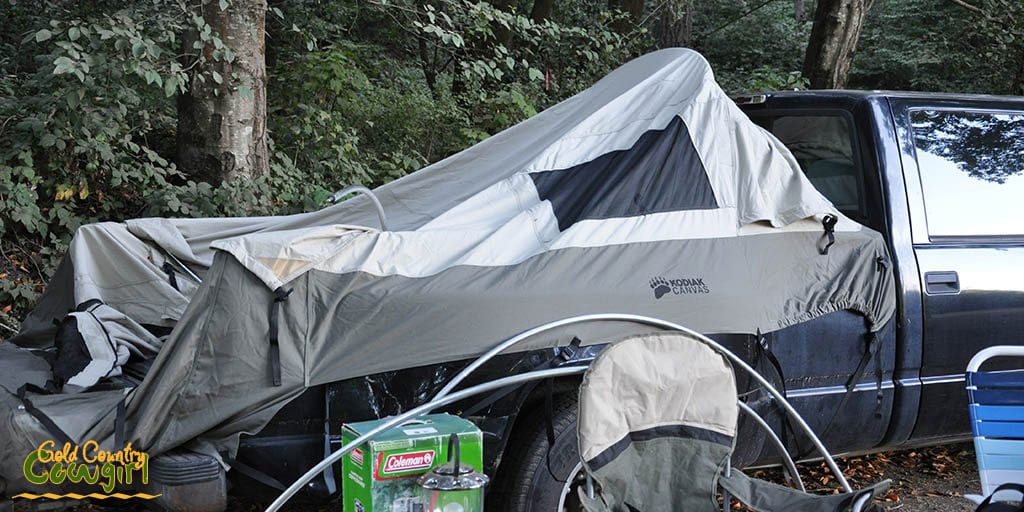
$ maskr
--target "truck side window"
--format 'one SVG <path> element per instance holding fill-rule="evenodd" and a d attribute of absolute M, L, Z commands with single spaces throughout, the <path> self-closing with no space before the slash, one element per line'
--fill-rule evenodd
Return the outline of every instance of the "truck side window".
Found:
<path fill-rule="evenodd" d="M 766 128 L 790 149 L 804 172 L 814 186 L 840 210 L 856 219 L 862 217 L 861 177 L 854 154 L 850 124 L 848 119 L 840 115 L 791 115 L 774 117 Z"/>
<path fill-rule="evenodd" d="M 939 110 L 912 110 L 910 114 L 923 193 L 929 235 L 941 237 L 1000 236 L 1024 236 L 1024 112 L 978 112 Z"/>

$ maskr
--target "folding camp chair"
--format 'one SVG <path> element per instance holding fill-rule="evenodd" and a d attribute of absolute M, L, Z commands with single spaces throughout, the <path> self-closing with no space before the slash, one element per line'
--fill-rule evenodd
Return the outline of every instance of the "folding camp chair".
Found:
<path fill-rule="evenodd" d="M 1024 357 L 1024 346 L 993 346 L 978 352 L 969 362 L 966 373 L 970 419 L 983 495 L 965 495 L 969 499 L 979 504 L 986 496 L 996 500 L 1021 501 L 1020 491 L 993 496 L 1002 484 L 1024 484 L 1024 369 L 984 372 L 979 369 L 988 360 L 994 357 Z"/>
<path fill-rule="evenodd" d="M 579 446 L 585 472 L 592 483 L 580 492 L 584 507 L 591 512 L 681 511 L 694 512 L 718 510 L 718 485 L 727 491 L 723 508 L 729 509 L 728 493 L 756 511 L 814 512 L 863 510 L 875 493 L 889 486 L 888 480 L 862 491 L 828 495 L 813 495 L 799 490 L 753 479 L 728 465 L 735 443 L 739 410 L 754 413 L 748 408 L 737 406 L 737 389 L 730 359 L 706 342 L 703 336 L 673 331 L 632 338 L 609 347 L 600 354 L 585 375 L 580 391 Z M 800 423 L 814 440 L 818 440 L 801 419 Z"/>

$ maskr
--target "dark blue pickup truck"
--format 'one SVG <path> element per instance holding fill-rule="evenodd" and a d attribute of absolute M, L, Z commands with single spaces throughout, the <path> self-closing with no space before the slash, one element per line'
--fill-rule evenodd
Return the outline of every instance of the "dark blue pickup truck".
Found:
<path fill-rule="evenodd" d="M 787 145 L 813 184 L 847 216 L 882 233 L 888 243 L 897 285 L 897 316 L 875 337 L 866 335 L 862 315 L 842 310 L 759 337 L 734 335 L 714 336 L 784 386 L 789 398 L 835 453 L 864 452 L 967 438 L 969 432 L 963 374 L 970 356 L 988 345 L 1024 343 L 1024 98 L 891 92 L 833 91 L 793 91 L 735 98 L 749 117 Z M 578 462 L 575 439 L 576 381 L 559 382 L 549 407 L 545 388 L 523 388 L 481 408 L 464 403 L 452 410 L 469 415 L 484 430 L 489 473 L 496 478 L 488 493 L 488 510 L 527 511 L 573 510 L 571 486 Z M 274 422 L 258 435 L 243 440 L 238 460 L 283 482 L 291 482 L 323 453 L 323 417 L 331 424 L 397 413 L 433 395 L 464 363 L 451 363 L 344 381 L 313 389 L 281 411 Z M 570 363 L 595 356 L 595 348 L 573 352 L 537 352 L 503 358 L 482 380 L 559 357 Z M 771 463 L 773 451 L 752 427 L 737 451 L 740 464 Z M 321 478 L 306 491 L 306 498 L 329 498 L 332 486 Z M 811 445 L 793 435 L 785 437 L 792 453 L 805 454 Z M 234 470 L 229 475 L 245 486 L 264 477 Z M 556 433 L 554 445 L 548 445 L 548 422 Z M 771 417 L 770 403 L 759 407 Z"/>
<path fill-rule="evenodd" d="M 892 266 L 896 279 L 896 316 L 875 335 L 868 334 L 863 315 L 839 310 L 765 335 L 712 335 L 776 383 L 834 453 L 851 453 L 936 443 L 969 437 L 964 372 L 971 355 L 990 345 L 1024 343 L 1024 98 L 889 92 L 835 91 L 791 91 L 735 98 L 749 118 L 786 144 L 811 182 L 845 215 L 883 234 L 891 258 L 878 263 Z M 272 422 L 256 435 L 243 436 L 236 459 L 226 476 L 213 459 L 204 462 L 218 478 L 217 485 L 193 482 L 195 471 L 183 471 L 163 506 L 174 509 L 223 510 L 227 481 L 244 495 L 271 498 L 341 443 L 341 424 L 400 413 L 436 394 L 468 361 L 455 361 L 339 381 L 310 388 L 279 411 Z M 486 472 L 492 476 L 486 509 L 510 512 L 578 511 L 573 490 L 579 466 L 575 429 L 578 380 L 566 379 L 549 386 L 524 386 L 482 401 L 455 404 L 448 410 L 471 418 L 484 432 Z M 600 345 L 539 350 L 498 357 L 467 385 L 540 366 L 589 362 L 600 350 Z M 774 450 L 756 427 L 741 423 L 736 465 L 773 464 Z M 747 402 L 775 425 L 793 454 L 810 454 L 811 444 L 787 429 L 773 403 L 751 391 Z M 337 498 L 339 467 L 314 479 L 297 498 L 315 502 Z M 184 468 L 199 464 L 178 453 Z"/>

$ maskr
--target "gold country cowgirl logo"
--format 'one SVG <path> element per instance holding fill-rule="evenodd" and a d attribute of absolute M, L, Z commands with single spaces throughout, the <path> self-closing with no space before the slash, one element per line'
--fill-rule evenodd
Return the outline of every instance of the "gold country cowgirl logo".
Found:
<path fill-rule="evenodd" d="M 68 498 L 76 499 L 93 498 L 103 499 L 108 498 L 128 499 L 133 498 L 151 499 L 161 496 L 142 493 L 132 495 L 112 492 L 119 486 L 131 486 L 137 481 L 143 485 L 149 482 L 149 454 L 133 449 L 131 442 L 119 451 L 102 450 L 96 441 L 90 440 L 80 445 L 69 443 L 57 448 L 55 441 L 47 440 L 27 455 L 23 465 L 23 474 L 27 481 L 37 485 L 70 483 L 75 484 L 98 485 L 102 493 L 79 494 L 73 493 L 61 495 L 46 493 L 41 495 L 23 493 L 13 497 L 30 499 L 45 498 L 51 499 Z"/>

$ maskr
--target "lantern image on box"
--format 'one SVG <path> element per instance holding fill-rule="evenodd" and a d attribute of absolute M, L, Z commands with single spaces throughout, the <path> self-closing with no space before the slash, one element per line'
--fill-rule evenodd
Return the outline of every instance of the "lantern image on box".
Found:
<path fill-rule="evenodd" d="M 471 466 L 460 463 L 459 437 L 454 433 L 449 437 L 448 450 L 449 459 L 447 463 L 440 465 L 418 478 L 417 482 L 420 487 L 420 501 L 425 507 L 423 512 L 483 512 L 483 489 L 489 480 L 487 476 L 474 470 Z"/>

